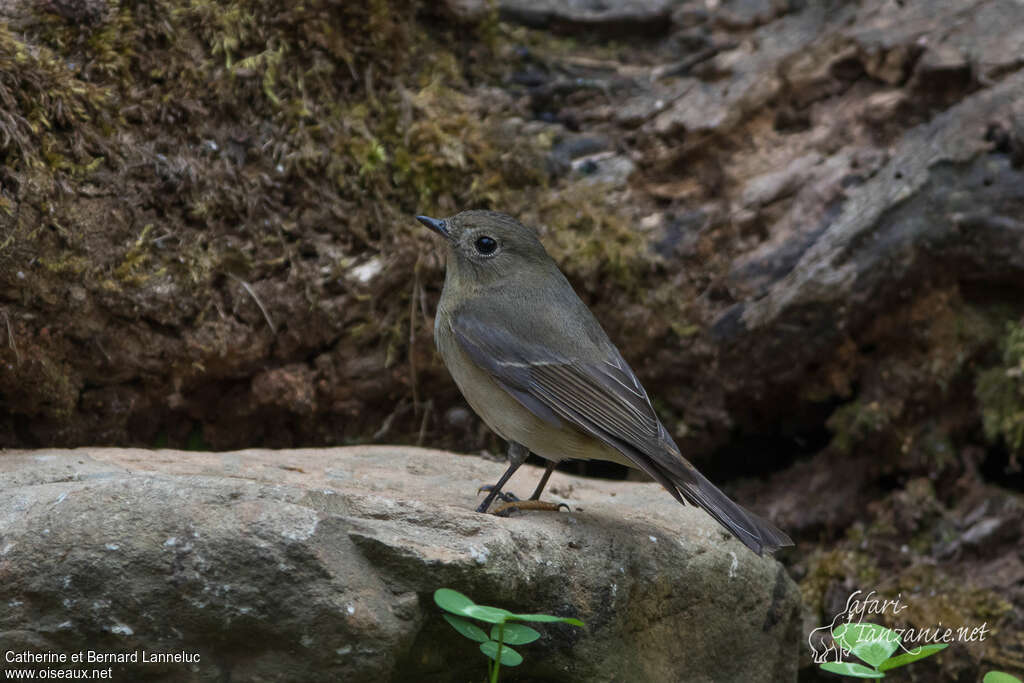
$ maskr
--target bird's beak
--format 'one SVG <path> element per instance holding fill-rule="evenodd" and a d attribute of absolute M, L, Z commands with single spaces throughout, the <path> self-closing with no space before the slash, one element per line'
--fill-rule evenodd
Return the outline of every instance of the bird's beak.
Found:
<path fill-rule="evenodd" d="M 446 221 L 425 216 L 416 216 L 417 220 L 430 229 L 443 237 L 448 238 L 450 237 L 450 233 Z"/>

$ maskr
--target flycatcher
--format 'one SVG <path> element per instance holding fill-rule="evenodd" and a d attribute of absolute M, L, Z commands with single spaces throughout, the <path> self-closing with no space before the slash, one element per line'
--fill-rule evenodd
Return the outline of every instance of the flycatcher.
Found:
<path fill-rule="evenodd" d="M 419 215 L 416 219 L 446 239 L 448 255 L 445 281 L 435 320 L 435 342 L 446 365 L 468 403 L 490 428 L 509 443 L 509 466 L 477 510 L 486 512 L 507 481 L 532 452 L 548 460 L 547 469 L 530 500 L 538 500 L 555 465 L 563 459 L 591 459 L 612 461 L 642 470 L 662 485 L 680 502 L 700 506 L 757 554 L 793 543 L 783 531 L 733 502 L 686 460 L 660 421 L 643 387 L 608 336 L 545 250 L 536 233 L 508 215 L 487 211 L 466 211 L 442 220 Z"/>

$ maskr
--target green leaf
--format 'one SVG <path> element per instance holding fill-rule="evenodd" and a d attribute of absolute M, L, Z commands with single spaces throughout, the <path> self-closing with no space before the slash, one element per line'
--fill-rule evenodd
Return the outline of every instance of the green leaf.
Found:
<path fill-rule="evenodd" d="M 868 623 L 847 623 L 839 626 L 832 631 L 834 639 L 845 649 L 850 651 L 861 660 L 875 667 L 886 661 L 899 646 L 900 638 L 896 632 L 876 624 Z"/>
<path fill-rule="evenodd" d="M 455 630 L 465 637 L 478 642 L 484 642 L 488 640 L 486 633 L 476 625 L 457 616 L 444 613 L 443 617 Z"/>
<path fill-rule="evenodd" d="M 494 624 L 504 623 L 509 618 L 514 616 L 510 611 L 494 607 L 475 604 L 466 608 L 462 614 L 470 617 Z"/>
<path fill-rule="evenodd" d="M 520 654 L 506 645 L 501 646 L 501 653 L 500 664 L 507 666 L 516 666 L 522 663 L 523 659 Z M 481 643 L 480 648 L 483 653 L 493 660 L 497 660 L 498 647 L 498 643 L 490 639 L 489 641 Z"/>
<path fill-rule="evenodd" d="M 513 614 L 503 609 L 476 604 L 465 595 L 451 589 L 443 588 L 435 591 L 434 600 L 442 609 L 463 616 L 481 620 L 490 623 L 502 623 Z"/>
<path fill-rule="evenodd" d="M 468 608 L 475 606 L 474 602 L 462 593 L 448 588 L 440 588 L 435 591 L 434 596 L 435 603 L 444 610 L 464 616 L 470 616 L 467 612 Z"/>
<path fill-rule="evenodd" d="M 529 622 L 558 623 L 565 623 L 580 627 L 585 627 L 584 622 L 574 618 L 560 617 L 544 614 L 511 614 L 510 617 L 516 620 Z"/>
<path fill-rule="evenodd" d="M 542 636 L 539 632 L 529 627 L 518 624 L 510 623 L 506 623 L 503 628 L 503 642 L 506 644 L 518 645 L 525 644 L 535 641 Z M 499 624 L 492 626 L 490 638 L 494 640 L 499 640 L 499 632 L 502 628 Z"/>
<path fill-rule="evenodd" d="M 830 662 L 819 665 L 821 669 L 841 675 L 859 678 L 883 678 L 885 674 L 857 663 L 849 662 Z"/>
<path fill-rule="evenodd" d="M 982 683 L 1023 683 L 1020 678 L 1004 672 L 996 671 L 991 671 L 986 673 L 983 679 Z"/>
<path fill-rule="evenodd" d="M 948 647 L 948 644 L 930 644 L 921 646 L 904 653 L 888 659 L 876 667 L 881 671 L 885 671 L 906 665 L 932 655 Z"/>

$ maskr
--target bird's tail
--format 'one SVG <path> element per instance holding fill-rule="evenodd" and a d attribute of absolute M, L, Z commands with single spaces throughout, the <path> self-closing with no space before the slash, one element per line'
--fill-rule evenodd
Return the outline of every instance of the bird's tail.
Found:
<path fill-rule="evenodd" d="M 780 547 L 794 545 L 788 535 L 766 520 L 735 503 L 706 478 L 694 469 L 690 468 L 684 480 L 676 477 L 671 478 L 679 493 L 688 502 L 702 508 L 759 556 L 765 551 L 771 552 Z"/>

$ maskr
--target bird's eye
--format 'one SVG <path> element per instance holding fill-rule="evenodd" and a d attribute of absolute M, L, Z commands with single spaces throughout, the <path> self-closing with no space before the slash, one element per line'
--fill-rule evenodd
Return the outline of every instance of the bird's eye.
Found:
<path fill-rule="evenodd" d="M 477 252 L 482 255 L 491 255 L 496 251 L 498 244 L 496 240 L 491 237 L 485 235 L 476 239 L 474 245 Z"/>

